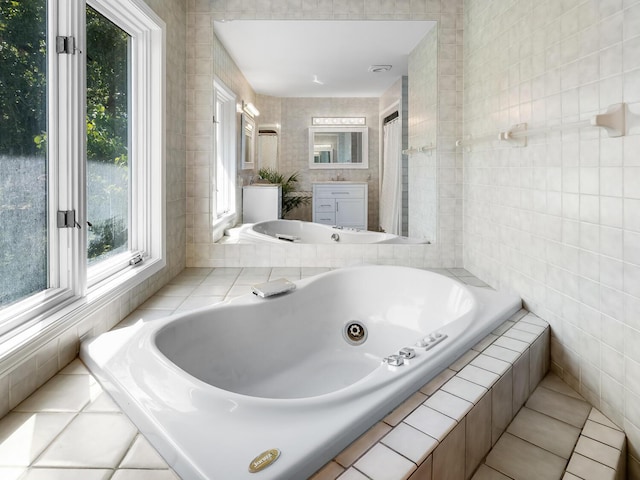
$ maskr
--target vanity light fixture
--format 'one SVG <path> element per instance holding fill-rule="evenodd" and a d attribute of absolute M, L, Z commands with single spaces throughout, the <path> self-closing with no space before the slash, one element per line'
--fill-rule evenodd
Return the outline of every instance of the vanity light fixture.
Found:
<path fill-rule="evenodd" d="M 312 126 L 348 126 L 357 125 L 362 126 L 366 125 L 366 117 L 312 117 Z"/>
<path fill-rule="evenodd" d="M 256 117 L 260 115 L 260 113 L 258 109 L 251 103 L 245 103 L 243 100 L 242 105 L 242 110 L 246 113 L 252 117 Z"/>

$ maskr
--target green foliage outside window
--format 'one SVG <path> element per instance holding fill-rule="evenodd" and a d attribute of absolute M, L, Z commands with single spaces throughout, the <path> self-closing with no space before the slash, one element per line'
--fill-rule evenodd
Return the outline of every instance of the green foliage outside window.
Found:
<path fill-rule="evenodd" d="M 128 93 L 129 89 L 128 66 L 128 34 L 89 7 L 86 16 L 87 46 L 87 113 L 86 124 L 87 136 L 88 216 L 92 224 L 88 239 L 88 259 L 90 264 L 126 249 L 128 245 L 127 229 L 129 172 L 128 167 Z"/>
<path fill-rule="evenodd" d="M 24 0 L 0 0 L 0 93 L 0 154 L 14 156 L 29 156 L 39 154 L 35 139 L 46 130 L 46 7 L 44 1 Z"/>
<path fill-rule="evenodd" d="M 42 0 L 22 0 L 18 1 L 0 0 L 0 308 L 46 288 L 48 280 L 47 170 L 46 149 L 39 148 L 36 139 L 42 139 L 46 128 L 46 89 L 47 69 L 46 46 L 46 2 Z"/>

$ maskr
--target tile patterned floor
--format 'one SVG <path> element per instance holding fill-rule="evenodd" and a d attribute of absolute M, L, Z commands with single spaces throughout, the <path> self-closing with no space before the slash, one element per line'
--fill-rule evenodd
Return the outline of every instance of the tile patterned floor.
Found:
<path fill-rule="evenodd" d="M 544 480 L 577 479 L 612 480 L 622 477 L 620 463 L 624 458 L 624 433 L 616 426 L 553 373 L 549 373 L 540 383 L 489 453 L 484 463 L 471 480 Z"/>
<path fill-rule="evenodd" d="M 0 480 L 179 480 L 177 476 L 111 400 L 80 361 L 76 359 L 7 415 L 0 420 Z M 187 268 L 119 324 L 126 325 L 142 319 L 150 321 L 181 311 L 212 304 L 250 292 L 250 285 L 281 277 L 296 280 L 330 270 L 325 268 Z M 477 286 L 487 286 L 464 269 L 434 269 L 439 273 L 455 278 L 464 283 Z"/>

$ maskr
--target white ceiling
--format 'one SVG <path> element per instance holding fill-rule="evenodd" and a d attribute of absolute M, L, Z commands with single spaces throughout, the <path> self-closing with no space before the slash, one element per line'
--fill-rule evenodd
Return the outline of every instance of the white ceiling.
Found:
<path fill-rule="evenodd" d="M 407 75 L 408 55 L 435 23 L 427 21 L 309 21 L 236 20 L 214 23 L 214 31 L 257 94 L 281 97 L 378 97 L 392 85 L 401 75 Z M 368 72 L 369 66 L 378 64 L 392 64 L 391 71 L 380 73 Z M 315 78 L 323 84 L 314 83 Z"/>

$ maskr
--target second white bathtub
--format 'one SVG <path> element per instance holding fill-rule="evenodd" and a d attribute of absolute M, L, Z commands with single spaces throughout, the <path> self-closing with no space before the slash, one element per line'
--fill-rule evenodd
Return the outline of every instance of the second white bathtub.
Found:
<path fill-rule="evenodd" d="M 337 244 L 423 244 L 430 243 L 425 239 L 419 239 L 378 232 L 330 226 L 318 223 L 295 220 L 287 220 L 281 219 L 260 222 L 241 226 L 238 231 L 238 242 L 243 243 L 281 243 L 328 244 L 339 243 Z"/>

